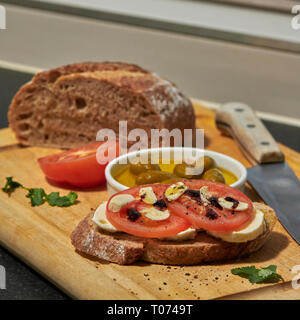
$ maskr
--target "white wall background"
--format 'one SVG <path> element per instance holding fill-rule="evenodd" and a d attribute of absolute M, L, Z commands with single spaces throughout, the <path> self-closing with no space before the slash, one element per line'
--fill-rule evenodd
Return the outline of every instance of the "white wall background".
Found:
<path fill-rule="evenodd" d="M 17 6 L 5 5 L 7 13 L 7 30 L 0 30 L 0 60 L 23 64 L 39 68 L 48 68 L 78 61 L 89 61 L 114 60 L 132 62 L 154 71 L 174 81 L 189 95 L 196 98 L 217 102 L 223 102 L 233 100 L 245 101 L 257 110 L 291 117 L 300 119 L 299 91 L 300 61 L 300 55 L 248 46 L 165 32 L 124 25 L 105 22 L 30 9 L 25 9 Z"/>

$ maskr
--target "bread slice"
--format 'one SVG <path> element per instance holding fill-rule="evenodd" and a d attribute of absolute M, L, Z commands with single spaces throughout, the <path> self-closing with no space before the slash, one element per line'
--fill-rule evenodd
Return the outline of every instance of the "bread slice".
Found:
<path fill-rule="evenodd" d="M 149 239 L 136 237 L 128 234 L 122 233 L 109 234 L 99 230 L 99 229 L 91 220 L 93 213 L 91 213 L 82 220 L 71 235 L 71 239 L 72 243 L 77 250 L 104 260 L 120 264 L 130 264 L 136 261 L 141 260 L 153 263 L 173 265 L 193 265 L 208 262 L 214 262 L 222 260 L 233 259 L 248 255 L 260 249 L 270 234 L 277 220 L 274 210 L 264 204 L 255 202 L 254 207 L 262 211 L 265 216 L 266 228 L 265 232 L 255 239 L 244 243 L 231 243 L 220 240 L 209 235 L 205 232 L 198 233 L 195 239 L 178 242 L 170 241 L 164 241 L 156 239 Z"/>
<path fill-rule="evenodd" d="M 119 127 L 119 120 L 127 120 L 128 130 L 139 128 L 143 129 L 147 132 L 150 140 L 150 130 L 154 128 L 159 129 L 166 128 L 170 130 L 176 128 L 181 129 L 195 129 L 195 117 L 191 101 L 179 91 L 173 83 L 135 65 L 117 62 L 109 62 L 97 63 L 88 62 L 69 65 L 39 73 L 28 83 L 21 87 L 13 99 L 8 114 L 10 125 L 20 143 L 26 145 L 67 148 L 76 147 L 96 140 L 97 131 L 104 128 L 113 129 L 118 139 Z"/>

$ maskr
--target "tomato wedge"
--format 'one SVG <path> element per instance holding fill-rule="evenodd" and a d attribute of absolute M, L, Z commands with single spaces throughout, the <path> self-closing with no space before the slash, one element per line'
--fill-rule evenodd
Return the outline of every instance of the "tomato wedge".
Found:
<path fill-rule="evenodd" d="M 220 183 L 201 180 L 185 180 L 183 183 L 189 187 L 190 192 L 187 191 L 176 200 L 175 201 L 167 202 L 168 209 L 177 215 L 188 220 L 194 228 L 202 228 L 206 230 L 225 232 L 230 232 L 242 229 L 247 224 L 253 219 L 254 213 L 253 206 L 251 200 L 240 191 L 224 184 Z M 210 203 L 206 206 L 198 195 L 200 188 L 207 185 L 208 190 L 212 197 L 220 198 L 221 197 L 230 197 L 240 202 L 244 202 L 248 204 L 248 209 L 241 211 L 234 211 L 234 209 L 228 209 L 220 208 L 218 204 Z"/>
<path fill-rule="evenodd" d="M 105 182 L 105 168 L 108 162 L 119 155 L 119 142 L 108 141 L 106 142 L 96 142 L 60 153 L 47 156 L 38 159 L 38 162 L 45 175 L 52 180 L 59 183 L 64 183 L 80 187 L 90 187 L 99 185 Z M 102 160 L 101 164 L 97 161 L 96 156 L 97 151 L 100 146 L 104 147 L 103 156 L 108 159 L 105 164 Z M 110 155 L 113 155 L 110 159 Z"/>
<path fill-rule="evenodd" d="M 142 187 L 151 186 L 156 196 L 157 200 L 163 200 L 164 192 L 166 189 L 166 185 L 158 184 L 154 184 L 152 185 L 145 185 L 134 187 L 118 193 L 114 195 L 109 199 L 106 210 L 106 216 L 110 223 L 119 230 L 136 236 L 148 238 L 160 238 L 174 235 L 189 228 L 191 224 L 185 219 L 179 216 L 172 214 L 169 209 L 170 215 L 167 219 L 158 221 L 152 220 L 149 219 L 142 214 L 133 221 L 129 217 L 129 213 L 135 210 L 140 213 L 144 208 L 153 206 L 143 202 L 139 197 L 139 191 Z M 137 199 L 123 207 L 119 212 L 114 212 L 108 209 L 110 201 L 116 196 L 121 194 L 130 194 Z M 166 208 L 161 208 L 161 210 L 166 210 Z"/>

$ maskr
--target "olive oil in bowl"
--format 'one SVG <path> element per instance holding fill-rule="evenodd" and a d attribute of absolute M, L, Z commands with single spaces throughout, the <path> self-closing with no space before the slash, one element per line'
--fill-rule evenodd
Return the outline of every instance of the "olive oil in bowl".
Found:
<path fill-rule="evenodd" d="M 121 170 L 119 170 L 117 174 L 112 177 L 121 184 L 126 186 L 131 187 L 135 186 L 139 184 L 143 184 L 159 182 L 164 183 L 169 183 L 185 179 L 188 177 L 180 177 L 175 174 L 176 170 L 174 170 L 177 165 L 172 160 L 170 164 L 165 164 L 159 163 L 156 169 L 148 167 L 145 171 L 139 170 L 134 170 L 131 164 L 124 165 Z M 219 170 L 223 176 L 224 180 L 218 182 L 225 182 L 226 185 L 230 185 L 234 183 L 238 180 L 236 176 L 230 171 L 219 166 L 215 166 L 214 168 Z M 147 178 L 144 181 L 139 178 Z M 198 179 L 202 179 L 199 175 Z M 154 177 L 155 174 L 158 177 Z"/>

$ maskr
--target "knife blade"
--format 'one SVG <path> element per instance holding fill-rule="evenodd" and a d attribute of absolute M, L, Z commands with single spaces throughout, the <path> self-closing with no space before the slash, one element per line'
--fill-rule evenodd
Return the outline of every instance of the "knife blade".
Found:
<path fill-rule="evenodd" d="M 279 220 L 287 231 L 300 246 L 300 182 L 299 180 L 284 159 L 284 155 L 272 136 L 255 114 L 251 107 L 243 103 L 237 102 L 231 102 L 223 105 L 216 112 L 215 120 L 217 128 L 223 133 L 232 137 L 236 140 L 242 151 L 251 163 L 256 165 L 247 169 L 248 177 L 248 181 L 260 196 L 268 205 L 274 209 Z"/>

